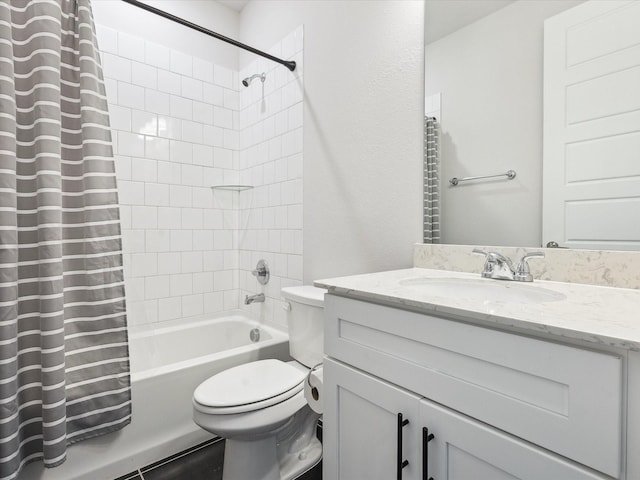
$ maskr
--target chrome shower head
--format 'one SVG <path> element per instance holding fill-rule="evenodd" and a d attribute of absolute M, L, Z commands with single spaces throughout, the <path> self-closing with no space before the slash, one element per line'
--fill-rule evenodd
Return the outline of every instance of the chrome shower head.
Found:
<path fill-rule="evenodd" d="M 261 73 L 263 74 L 255 74 L 242 80 L 242 84 L 246 87 L 248 87 L 253 80 L 257 78 L 261 78 L 260 79 L 264 84 L 266 77 L 266 73 Z"/>

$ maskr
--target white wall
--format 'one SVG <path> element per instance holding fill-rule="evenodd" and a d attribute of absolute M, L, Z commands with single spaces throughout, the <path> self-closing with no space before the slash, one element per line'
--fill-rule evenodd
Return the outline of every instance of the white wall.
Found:
<path fill-rule="evenodd" d="M 163 46 L 183 52 L 234 70 L 238 70 L 238 48 L 221 41 L 136 7 L 118 0 L 93 0 L 92 7 L 96 23 L 139 37 Z M 231 38 L 238 38 L 239 18 L 238 13 L 215 1 L 188 0 L 152 0 L 145 3 Z"/>
<path fill-rule="evenodd" d="M 577 4 L 582 0 L 522 0 L 506 7 L 425 47 L 426 66 L 425 81 L 425 96 L 440 93 L 441 127 L 441 163 L 442 167 L 441 236 L 443 243 L 526 246 L 539 246 L 541 241 L 542 173 L 542 92 L 543 70 L 543 23 L 545 19 Z M 517 177 L 510 181 L 502 180 L 461 184 L 456 187 L 449 186 L 449 178 L 503 173 L 510 169 L 516 170 Z"/>
<path fill-rule="evenodd" d="M 258 48 L 267 47 L 300 24 L 304 25 L 304 279 L 308 283 L 319 278 L 412 266 L 412 243 L 421 241 L 421 186 L 423 103 L 423 1 L 279 1 L 261 0 L 251 2 L 241 11 L 240 40 Z M 243 67 L 250 57 L 243 55 L 240 62 Z"/>

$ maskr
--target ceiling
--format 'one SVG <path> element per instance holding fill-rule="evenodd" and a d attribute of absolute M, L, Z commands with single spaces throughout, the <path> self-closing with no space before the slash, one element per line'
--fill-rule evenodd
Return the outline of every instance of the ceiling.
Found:
<path fill-rule="evenodd" d="M 425 0 L 425 44 L 433 42 L 502 8 L 516 0 Z M 237 12 L 241 12 L 250 0 L 216 0 L 221 4 Z"/>
<path fill-rule="evenodd" d="M 515 0 L 425 0 L 425 44 L 429 44 L 502 8 L 513 2 Z"/>
<path fill-rule="evenodd" d="M 242 12 L 241 11 L 249 1 L 250 0 L 217 0 L 219 4 L 220 3 L 238 12 Z"/>

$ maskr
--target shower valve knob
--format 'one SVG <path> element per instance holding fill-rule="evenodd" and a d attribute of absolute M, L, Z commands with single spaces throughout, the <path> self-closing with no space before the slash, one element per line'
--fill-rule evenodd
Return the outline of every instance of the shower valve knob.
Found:
<path fill-rule="evenodd" d="M 260 259 L 257 264 L 256 269 L 251 272 L 252 275 L 256 277 L 258 281 L 261 285 L 265 285 L 268 283 L 270 276 L 269 267 L 265 260 Z"/>

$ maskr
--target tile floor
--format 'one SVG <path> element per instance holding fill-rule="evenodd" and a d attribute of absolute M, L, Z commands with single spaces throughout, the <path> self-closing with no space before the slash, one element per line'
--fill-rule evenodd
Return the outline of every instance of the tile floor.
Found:
<path fill-rule="evenodd" d="M 224 449 L 224 439 L 215 438 L 165 459 L 118 478 L 115 480 L 222 480 Z M 300 476 L 297 480 L 322 480 L 322 461 L 316 467 Z M 318 425 L 318 437 L 322 441 L 322 426 Z"/>

